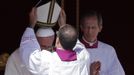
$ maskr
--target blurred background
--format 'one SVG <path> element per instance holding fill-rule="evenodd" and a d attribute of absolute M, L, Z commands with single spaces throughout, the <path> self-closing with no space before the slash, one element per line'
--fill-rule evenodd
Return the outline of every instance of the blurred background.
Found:
<path fill-rule="evenodd" d="M 95 10 L 101 13 L 103 17 L 103 29 L 100 35 L 99 36 L 99 40 L 100 40 L 111 45 L 115 48 L 119 59 L 126 73 L 126 75 L 130 75 L 134 74 L 134 71 L 132 71 L 134 66 L 134 58 L 133 60 L 134 54 L 134 46 L 133 48 L 134 42 L 134 27 L 133 29 L 134 21 L 134 6 L 132 1 L 130 0 L 64 0 L 64 9 L 67 15 L 67 23 L 74 25 L 77 29 L 79 27 L 78 24 L 79 19 L 78 17 L 88 10 Z M 15 49 L 19 47 L 20 40 L 24 30 L 29 23 L 29 21 L 28 14 L 32 7 L 33 6 L 35 5 L 38 0 L 2 0 L 0 3 L 0 47 L 0 52 L 1 56 L 3 53 L 8 53 L 7 56 L 11 54 Z M 60 6 L 61 4 L 62 0 L 57 0 Z M 0 75 L 4 72 L 4 68 L 3 71 L 1 68 L 1 73 Z M 45 2 L 48 2 L 50 0 L 45 0 Z"/>

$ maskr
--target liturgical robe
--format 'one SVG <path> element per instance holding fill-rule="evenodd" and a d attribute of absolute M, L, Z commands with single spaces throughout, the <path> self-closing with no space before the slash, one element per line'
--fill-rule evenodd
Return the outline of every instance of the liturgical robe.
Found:
<path fill-rule="evenodd" d="M 96 41 L 91 47 L 89 43 L 90 42 L 88 42 L 83 38 L 82 37 L 81 41 L 85 46 L 90 54 L 91 63 L 93 63 L 95 61 L 100 61 L 101 65 L 100 71 L 100 75 L 125 75 L 125 73 L 119 61 L 116 53 L 114 48 L 111 46 L 107 44 L 100 41 Z"/>
<path fill-rule="evenodd" d="M 78 40 L 76 46 L 75 45 L 74 50 L 76 53 L 76 60 L 68 61 L 62 61 L 61 57 L 59 56 L 62 56 L 58 54 L 57 51 L 53 52 L 52 53 L 46 50 L 41 50 L 41 49 L 37 41 L 36 37 L 34 33 L 34 30 L 31 28 L 27 28 L 24 33 L 22 37 L 19 52 L 20 50 L 20 55 L 22 59 L 23 62 L 29 71 L 34 75 L 88 75 L 89 73 L 90 54 L 87 51 L 83 44 L 81 44 Z"/>
<path fill-rule="evenodd" d="M 5 74 L 3 75 L 33 75 L 31 74 L 30 73 L 26 68 L 26 67 L 22 62 L 19 54 L 19 50 L 18 49 L 16 50 L 12 53 L 8 59 L 5 70 Z"/>

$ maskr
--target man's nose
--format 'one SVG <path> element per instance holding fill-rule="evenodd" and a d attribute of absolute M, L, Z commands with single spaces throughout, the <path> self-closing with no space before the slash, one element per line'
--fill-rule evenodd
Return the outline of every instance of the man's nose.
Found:
<path fill-rule="evenodd" d="M 88 32 L 92 33 L 90 32 L 92 32 L 92 28 L 90 26 L 88 29 Z"/>

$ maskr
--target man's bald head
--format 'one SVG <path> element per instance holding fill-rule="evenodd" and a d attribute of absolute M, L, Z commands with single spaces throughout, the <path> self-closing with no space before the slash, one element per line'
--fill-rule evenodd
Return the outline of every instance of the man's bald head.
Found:
<path fill-rule="evenodd" d="M 59 29 L 59 35 L 58 33 L 59 39 L 59 40 L 63 48 L 67 50 L 72 50 L 75 45 L 77 41 L 77 35 L 78 37 L 76 29 L 70 25 L 69 26 L 68 24 L 64 26 Z"/>

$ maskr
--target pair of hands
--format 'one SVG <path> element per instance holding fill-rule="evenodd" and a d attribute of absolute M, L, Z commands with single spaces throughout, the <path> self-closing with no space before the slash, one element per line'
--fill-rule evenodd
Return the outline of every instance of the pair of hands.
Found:
<path fill-rule="evenodd" d="M 101 65 L 100 61 L 96 61 L 92 63 L 91 62 L 90 69 L 90 75 L 101 75 L 99 73 Z"/>
<path fill-rule="evenodd" d="M 34 28 L 36 24 L 37 20 L 37 8 L 35 7 L 34 6 L 29 14 L 29 19 L 31 27 Z M 62 8 L 59 16 L 58 23 L 60 27 L 66 24 L 66 15 L 63 9 Z"/>

